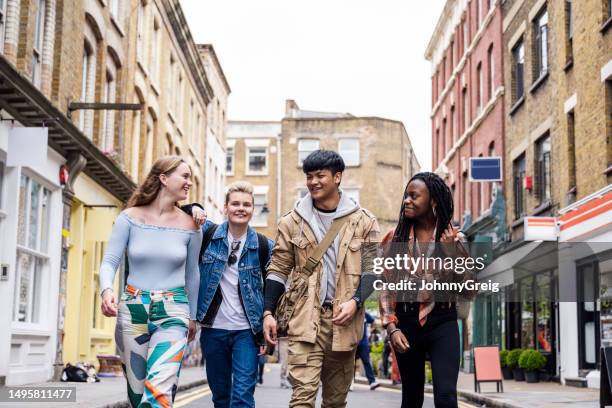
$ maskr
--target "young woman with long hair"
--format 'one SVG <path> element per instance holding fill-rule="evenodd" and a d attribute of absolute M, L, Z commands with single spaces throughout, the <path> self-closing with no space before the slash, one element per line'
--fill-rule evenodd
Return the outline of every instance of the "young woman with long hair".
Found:
<path fill-rule="evenodd" d="M 170 156 L 157 159 L 146 178 L 138 187 L 129 200 L 126 208 L 117 218 L 100 269 L 101 308 L 105 316 L 117 316 L 115 339 L 123 364 L 127 382 L 129 400 L 132 407 L 153 406 L 171 406 L 174 400 L 185 346 L 195 336 L 199 278 L 198 259 L 202 238 L 200 229 L 190 216 L 179 209 L 177 202 L 187 199 L 192 184 L 190 167 L 179 157 Z M 117 298 L 113 291 L 113 281 L 122 258 L 127 253 L 129 272 L 126 286 L 117 305 Z"/>
<path fill-rule="evenodd" d="M 419 291 L 417 295 L 382 290 L 379 299 L 382 321 L 395 352 L 402 382 L 402 408 L 422 407 L 424 396 L 425 366 L 426 354 L 430 357 L 433 379 L 434 403 L 437 408 L 457 408 L 456 386 L 458 377 L 460 357 L 460 346 L 455 297 L 446 298 L 442 302 L 426 291 Z M 459 231 L 451 225 L 453 214 L 453 199 L 451 191 L 440 177 L 430 171 L 414 175 L 407 185 L 403 197 L 397 226 L 385 236 L 383 242 L 388 244 L 387 257 L 405 253 L 411 256 L 446 257 L 469 256 L 461 243 Z M 470 271 L 459 274 L 451 270 L 438 271 L 419 269 L 412 279 L 427 280 L 444 275 L 443 280 L 449 279 L 456 282 L 474 278 Z M 406 275 L 400 277 L 395 269 L 386 274 L 389 279 L 404 279 Z M 459 294 L 462 299 L 468 299 L 474 296 L 473 291 Z"/>

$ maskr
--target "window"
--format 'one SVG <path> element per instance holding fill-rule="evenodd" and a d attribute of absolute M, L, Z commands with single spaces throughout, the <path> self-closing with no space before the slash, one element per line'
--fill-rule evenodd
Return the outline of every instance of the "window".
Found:
<path fill-rule="evenodd" d="M 440 142 L 441 144 L 440 137 L 440 128 L 436 129 L 435 139 L 434 148 L 434 159 L 435 163 L 439 164 L 441 160 L 440 153 L 441 149 L 440 148 Z"/>
<path fill-rule="evenodd" d="M 464 19 L 462 23 L 462 39 L 464 52 L 464 54 L 468 47 L 468 28 L 467 19 Z"/>
<path fill-rule="evenodd" d="M 536 191 L 540 201 L 540 205 L 550 201 L 551 197 L 551 168 L 550 163 L 551 157 L 551 144 L 550 135 L 546 135 L 536 142 L 536 169 L 537 181 Z"/>
<path fill-rule="evenodd" d="M 534 34 L 535 42 L 535 50 L 534 77 L 536 81 L 548 72 L 548 14 L 545 8 L 537 17 L 534 24 L 535 36 Z"/>
<path fill-rule="evenodd" d="M 449 132 L 451 140 L 450 146 L 454 145 L 457 139 L 456 134 L 456 128 L 455 119 L 456 121 L 455 114 L 455 107 L 456 106 L 452 105 L 450 111 L 450 120 L 449 125 L 450 127 Z"/>
<path fill-rule="evenodd" d="M 136 49 L 137 59 L 141 64 L 145 59 L 145 40 L 144 38 L 146 30 L 145 11 L 145 6 L 141 0 L 138 0 L 137 21 L 137 45 Z"/>
<path fill-rule="evenodd" d="M 524 96 L 524 66 L 525 62 L 524 45 L 522 38 L 515 46 L 512 51 L 513 65 L 512 73 L 513 75 L 513 88 L 514 92 L 513 97 L 513 102 L 516 102 Z"/>
<path fill-rule="evenodd" d="M 102 150 L 109 153 L 114 150 L 115 110 L 105 110 L 102 114 L 103 121 L 101 131 L 101 146 Z M 116 100 L 116 83 L 115 79 L 110 71 L 107 71 L 105 84 L 103 92 L 103 103 L 114 103 Z"/>
<path fill-rule="evenodd" d="M 493 99 L 495 87 L 494 82 L 494 64 L 493 45 L 491 45 L 488 50 L 487 58 L 488 60 L 488 92 L 489 100 Z"/>
<path fill-rule="evenodd" d="M 160 25 L 156 17 L 153 22 L 153 32 L 151 40 L 151 48 L 150 63 L 149 67 L 151 72 L 151 78 L 155 85 L 159 85 L 159 70 L 160 60 L 159 56 L 160 52 L 160 42 L 161 44 L 160 33 L 161 35 Z"/>
<path fill-rule="evenodd" d="M 477 64 L 477 79 L 478 83 L 477 94 L 477 111 L 479 114 L 482 110 L 484 102 L 484 81 L 482 69 L 482 63 Z"/>
<path fill-rule="evenodd" d="M 1 54 L 4 50 L 5 26 L 6 16 L 7 0 L 0 0 L 0 52 Z"/>
<path fill-rule="evenodd" d="M 176 91 L 175 92 L 176 97 L 175 106 L 175 110 L 177 122 L 179 124 L 183 123 L 181 122 L 183 115 L 182 109 L 183 93 L 183 77 L 182 72 L 179 72 L 178 79 L 178 86 Z"/>
<path fill-rule="evenodd" d="M 494 4 L 495 0 L 488 0 L 488 11 L 490 12 L 494 6 Z"/>
<path fill-rule="evenodd" d="M 40 322 L 42 281 L 44 269 L 47 265 L 48 255 L 48 244 L 50 213 L 49 214 L 51 192 L 29 177 L 22 175 L 20 184 L 19 197 L 18 226 L 17 260 L 16 267 L 16 295 L 13 313 L 13 320 L 18 322 L 35 323 Z"/>
<path fill-rule="evenodd" d="M 447 148 L 447 138 L 446 127 L 447 123 L 446 118 L 444 118 L 442 124 L 442 137 L 441 135 L 442 143 L 442 149 L 441 154 L 442 152 L 442 158 L 445 157 L 448 151 Z"/>
<path fill-rule="evenodd" d="M 343 159 L 346 166 L 358 166 L 360 163 L 360 143 L 359 139 L 355 138 L 348 138 L 346 139 L 340 139 L 338 145 L 339 153 Z"/>
<path fill-rule="evenodd" d="M 344 194 L 351 199 L 356 203 L 359 204 L 359 189 L 357 188 L 345 188 L 342 190 Z"/>
<path fill-rule="evenodd" d="M 470 208 L 470 200 L 469 183 L 467 173 L 464 173 L 462 178 L 462 182 L 463 204 L 463 215 L 471 213 Z"/>
<path fill-rule="evenodd" d="M 146 119 L 146 131 L 145 135 L 146 137 L 144 147 L 144 166 L 143 168 L 145 173 L 148 173 L 153 163 L 153 149 L 155 130 L 155 122 L 150 112 L 148 112 Z"/>
<path fill-rule="evenodd" d="M 173 105 L 175 101 L 176 97 L 175 95 L 176 91 L 176 86 L 175 82 L 176 78 L 176 61 L 174 55 L 171 54 L 169 60 L 169 73 L 166 84 L 166 91 L 167 97 L 168 109 L 171 113 L 175 110 Z"/>
<path fill-rule="evenodd" d="M 131 148 L 130 171 L 133 180 L 139 180 L 139 163 L 140 151 L 141 129 L 141 123 L 142 119 L 141 110 L 133 111 L 132 122 L 132 143 Z M 140 99 L 136 98 L 135 103 L 143 103 Z"/>
<path fill-rule="evenodd" d="M 465 132 L 468 128 L 470 123 L 469 106 L 467 87 L 465 87 L 462 92 L 462 103 L 464 118 L 463 132 Z"/>
<path fill-rule="evenodd" d="M 4 162 L 0 161 L 0 209 L 4 208 L 3 207 L 3 195 L 5 167 L 5 166 Z"/>
<path fill-rule="evenodd" d="M 82 70 L 81 93 L 80 100 L 83 102 L 94 102 L 94 91 L 96 71 L 95 64 L 95 54 L 92 47 L 85 41 L 82 65 Z M 79 113 L 79 128 L 87 137 L 92 138 L 93 128 L 93 111 L 89 110 L 81 110 Z"/>
<path fill-rule="evenodd" d="M 121 18 L 121 0 L 110 0 L 110 10 L 112 18 L 118 23 L 122 23 Z"/>
<path fill-rule="evenodd" d="M 443 57 L 442 66 L 442 71 L 441 69 L 442 75 L 442 84 L 441 89 L 444 89 L 446 84 L 446 80 L 447 76 L 446 77 L 447 72 L 447 68 L 446 61 L 447 61 L 446 56 Z"/>
<path fill-rule="evenodd" d="M 524 215 L 526 206 L 526 198 L 523 187 L 523 183 L 525 176 L 525 155 L 523 154 L 513 162 L 513 168 L 514 190 L 514 218 L 517 219 L 521 218 Z"/>
<path fill-rule="evenodd" d="M 257 227 L 258 226 L 263 227 L 268 225 L 268 218 L 269 210 L 267 206 L 267 193 L 259 193 L 255 192 L 253 195 L 254 201 L 254 208 L 252 221 L 252 225 Z"/>
<path fill-rule="evenodd" d="M 566 44 L 566 63 L 570 63 L 573 59 L 573 23 L 572 4 L 572 0 L 565 0 L 565 22 Z"/>
<path fill-rule="evenodd" d="M 247 170 L 247 174 L 267 174 L 267 147 L 247 147 L 247 161 L 248 165 Z"/>
<path fill-rule="evenodd" d="M 313 139 L 302 139 L 298 141 L 298 166 L 302 166 L 303 161 L 308 155 L 314 151 L 319 149 L 319 140 Z"/>
<path fill-rule="evenodd" d="M 32 83 L 39 88 L 41 84 L 42 53 L 45 27 L 45 0 L 38 0 L 33 3 L 35 6 L 35 19 L 34 36 L 33 51 L 31 71 L 31 75 Z"/>
<path fill-rule="evenodd" d="M 608 18 L 612 18 L 612 0 L 608 0 L 607 3 L 607 16 Z"/>
<path fill-rule="evenodd" d="M 449 48 L 450 66 L 450 70 L 451 74 L 452 74 L 454 67 L 454 40 L 451 40 L 450 46 Z"/>
<path fill-rule="evenodd" d="M 576 188 L 576 156 L 575 133 L 575 111 L 570 111 L 567 115 L 567 122 L 568 130 L 567 134 L 568 140 L 568 162 L 569 184 L 570 193 L 575 197 L 575 191 L 571 192 Z"/>
<path fill-rule="evenodd" d="M 234 173 L 234 147 L 227 147 L 226 154 L 226 175 L 233 175 Z"/>

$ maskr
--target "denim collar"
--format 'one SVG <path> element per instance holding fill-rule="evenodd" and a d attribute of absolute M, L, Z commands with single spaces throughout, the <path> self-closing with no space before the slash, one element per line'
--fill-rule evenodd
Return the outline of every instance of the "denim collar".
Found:
<path fill-rule="evenodd" d="M 257 249 L 258 245 L 258 239 L 256 231 L 250 226 L 248 226 L 246 239 L 245 243 L 245 247 L 249 249 Z M 212 238 L 213 240 L 222 239 L 224 240 L 227 236 L 228 232 L 228 221 L 223 221 L 216 230 Z"/>

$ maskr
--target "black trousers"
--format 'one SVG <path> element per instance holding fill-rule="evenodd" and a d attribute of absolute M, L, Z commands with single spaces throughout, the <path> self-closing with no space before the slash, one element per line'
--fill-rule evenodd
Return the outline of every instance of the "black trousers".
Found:
<path fill-rule="evenodd" d="M 432 373 L 434 397 L 434 404 L 436 408 L 457 408 L 457 384 L 460 361 L 460 351 L 459 334 L 456 309 L 446 304 L 437 304 L 433 311 L 429 314 L 425 325 L 421 326 L 418 321 L 418 304 L 398 305 L 397 315 L 399 322 L 399 327 L 408 340 L 410 347 L 406 353 L 396 353 L 398 365 L 402 382 L 402 408 L 421 408 L 424 400 L 425 370 L 426 355 L 430 358 Z"/>

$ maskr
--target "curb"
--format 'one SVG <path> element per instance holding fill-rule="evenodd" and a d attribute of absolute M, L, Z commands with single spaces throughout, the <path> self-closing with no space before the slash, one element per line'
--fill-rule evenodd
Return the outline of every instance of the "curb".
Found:
<path fill-rule="evenodd" d="M 489 408 L 525 408 L 521 406 L 506 400 L 486 396 L 475 392 L 464 390 L 457 390 L 458 396 L 470 402 L 473 402 L 479 404 L 484 404 Z M 394 385 L 381 382 L 381 388 L 385 388 L 401 390 L 401 385 Z M 356 378 L 355 383 L 366 385 L 369 385 L 366 379 Z M 433 387 L 430 385 L 425 385 L 425 393 L 433 393 Z"/>
<path fill-rule="evenodd" d="M 203 380 L 198 380 L 183 384 L 178 387 L 177 393 L 191 389 L 208 383 L 206 379 L 201 379 Z M 110 403 L 96 407 L 97 408 L 131 408 L 131 404 L 127 400 L 111 403 Z"/>

